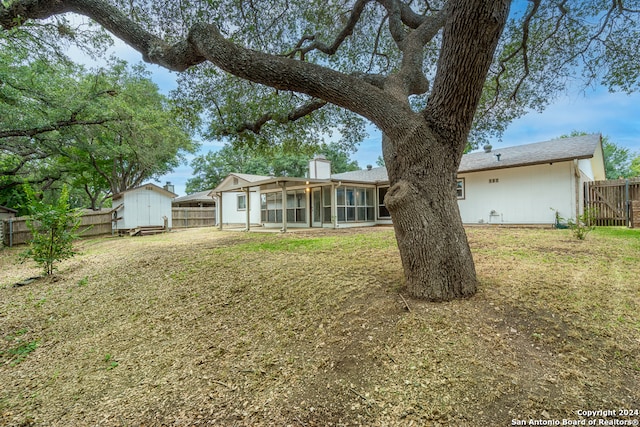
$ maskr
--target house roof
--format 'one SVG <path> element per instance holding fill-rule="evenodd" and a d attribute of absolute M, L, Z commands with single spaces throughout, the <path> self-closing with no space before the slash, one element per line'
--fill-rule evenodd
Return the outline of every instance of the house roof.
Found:
<path fill-rule="evenodd" d="M 239 178 L 247 182 L 252 183 L 269 179 L 273 177 L 262 175 L 258 175 L 239 173 L 231 173 L 230 176 L 234 176 Z"/>
<path fill-rule="evenodd" d="M 212 191 L 215 192 L 227 191 L 240 188 L 245 187 L 249 184 L 253 184 L 261 181 L 265 181 L 274 177 L 260 175 L 256 175 L 240 173 L 231 173 L 226 177 L 225 177 L 221 183 Z"/>
<path fill-rule="evenodd" d="M 541 142 L 492 150 L 491 152 L 480 151 L 463 155 L 458 173 L 463 173 L 516 167 L 581 159 L 592 158 L 601 142 L 601 134 L 588 135 L 566 138 L 562 138 Z M 388 182 L 388 175 L 385 167 L 374 168 L 331 175 L 331 180 L 368 183 Z"/>
<path fill-rule="evenodd" d="M 364 182 L 369 183 L 384 182 L 388 182 L 388 176 L 387 171 L 385 167 L 375 167 L 377 168 L 366 169 L 354 171 L 335 174 L 331 175 L 332 180 L 352 182 Z"/>
<path fill-rule="evenodd" d="M 136 187 L 123 191 L 112 196 L 112 200 L 119 199 L 124 193 L 135 191 L 142 188 L 149 188 L 154 191 L 156 191 L 170 198 L 174 198 L 178 195 L 176 194 L 156 185 L 152 183 L 146 183 Z"/>
<path fill-rule="evenodd" d="M 214 197 L 211 193 L 214 190 L 206 190 L 190 194 L 173 199 L 173 203 L 197 202 L 212 202 Z"/>
<path fill-rule="evenodd" d="M 497 149 L 488 152 L 480 151 L 463 155 L 458 173 L 464 173 L 509 168 L 590 158 L 595 157 L 597 151 L 601 146 L 601 134 L 596 134 L 564 138 L 560 138 L 547 141 Z M 386 167 L 373 168 L 341 173 L 331 175 L 330 180 L 312 180 L 307 178 L 273 177 L 235 173 L 230 174 L 213 192 L 235 190 L 248 186 L 264 186 L 286 182 L 299 182 L 320 183 L 335 181 L 372 184 L 389 182 Z M 233 178 L 239 179 L 235 184 Z"/>
<path fill-rule="evenodd" d="M 588 135 L 566 138 L 560 138 L 542 142 L 517 146 L 495 149 L 489 152 L 484 151 L 465 154 L 462 158 L 458 172 L 462 173 L 540 164 L 590 158 L 593 157 L 601 141 L 601 134 Z"/>

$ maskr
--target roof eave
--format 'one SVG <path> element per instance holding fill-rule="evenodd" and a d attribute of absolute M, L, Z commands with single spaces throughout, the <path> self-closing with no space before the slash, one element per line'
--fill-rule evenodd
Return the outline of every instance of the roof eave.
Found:
<path fill-rule="evenodd" d="M 486 171 L 513 168 L 546 164 L 558 163 L 576 160 L 588 159 L 593 157 L 593 154 L 588 154 L 590 155 L 574 156 L 563 158 L 535 161 L 531 162 L 519 163 L 503 165 L 495 165 L 491 167 L 484 167 L 461 170 L 458 170 L 458 174 Z"/>

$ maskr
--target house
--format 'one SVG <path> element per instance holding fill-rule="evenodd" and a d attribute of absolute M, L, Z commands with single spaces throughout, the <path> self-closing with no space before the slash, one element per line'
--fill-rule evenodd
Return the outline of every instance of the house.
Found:
<path fill-rule="evenodd" d="M 458 171 L 456 192 L 463 222 L 467 224 L 529 224 L 550 225 L 554 223 L 556 213 L 565 218 L 573 218 L 582 213 L 584 204 L 584 182 L 605 179 L 601 135 L 587 135 L 493 150 L 487 146 L 484 150 L 464 155 Z M 272 177 L 241 174 L 231 174 L 213 191 L 220 201 L 220 225 L 240 225 L 248 229 L 253 226 L 276 227 L 286 231 L 288 227 L 346 227 L 391 224 L 391 217 L 384 204 L 384 197 L 390 186 L 386 169 L 381 167 L 337 174 L 330 174 L 330 163 L 321 156 L 310 161 L 308 178 Z"/>
<path fill-rule="evenodd" d="M 172 199 L 172 225 L 173 229 L 214 226 L 217 224 L 216 198 L 213 194 L 212 190 L 207 190 Z"/>
<path fill-rule="evenodd" d="M 212 190 L 207 190 L 205 191 L 197 192 L 187 195 L 175 198 L 172 202 L 172 207 L 202 207 L 200 208 L 208 207 L 213 208 L 216 204 L 216 200 Z"/>
<path fill-rule="evenodd" d="M 176 194 L 163 188 L 151 183 L 147 183 L 114 195 L 112 199 L 114 208 L 114 213 L 117 217 L 114 227 L 119 230 L 132 230 L 139 227 L 172 227 L 172 218 L 171 203 Z"/>

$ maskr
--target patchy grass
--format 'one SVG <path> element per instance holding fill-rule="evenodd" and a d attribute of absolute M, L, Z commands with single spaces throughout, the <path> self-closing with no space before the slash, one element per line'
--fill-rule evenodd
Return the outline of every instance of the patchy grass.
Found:
<path fill-rule="evenodd" d="M 345 425 L 406 426 L 410 425 L 507 426 L 515 419 L 578 419 L 577 410 L 640 408 L 640 236 L 637 230 L 597 228 L 585 241 L 577 241 L 568 230 L 469 228 L 468 233 L 481 285 L 478 294 L 468 300 L 437 304 L 408 299 L 402 288 L 402 271 L 392 230 L 374 228 L 285 234 L 224 232 L 203 229 L 139 238 L 110 238 L 81 241 L 79 256 L 62 264 L 58 275 L 15 288 L 11 285 L 39 272 L 27 264 L 17 264 L 18 249 L 3 249 L 0 259 L 0 425 L 133 425 L 312 426 Z M 24 350 L 24 358 L 16 364 L 14 354 Z"/>

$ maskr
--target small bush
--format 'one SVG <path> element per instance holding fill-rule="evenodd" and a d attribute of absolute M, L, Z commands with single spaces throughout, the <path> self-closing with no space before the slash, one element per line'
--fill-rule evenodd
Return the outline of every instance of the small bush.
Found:
<path fill-rule="evenodd" d="M 29 218 L 26 224 L 32 234 L 28 249 L 21 254 L 21 260 L 32 259 L 43 268 L 46 275 L 53 275 L 55 263 L 72 257 L 76 254 L 73 248 L 73 240 L 77 238 L 75 232 L 80 224 L 80 211 L 69 207 L 69 197 L 68 188 L 64 186 L 58 199 L 53 205 L 36 199 L 32 188 L 26 187 L 25 191 L 28 197 L 28 206 Z"/>
<path fill-rule="evenodd" d="M 595 210 L 589 208 L 585 208 L 584 213 L 580 215 L 578 215 L 575 221 L 571 220 L 566 221 L 568 226 L 572 231 L 575 237 L 580 240 L 584 240 L 588 234 L 595 229 L 594 223 L 596 218 L 596 214 Z"/>

